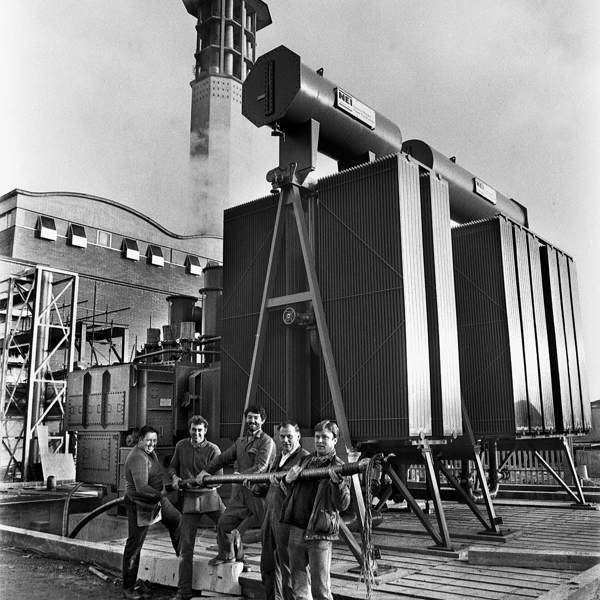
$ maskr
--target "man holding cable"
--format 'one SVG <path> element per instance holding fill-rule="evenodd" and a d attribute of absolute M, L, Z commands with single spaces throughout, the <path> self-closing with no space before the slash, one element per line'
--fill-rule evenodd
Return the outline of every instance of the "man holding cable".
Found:
<path fill-rule="evenodd" d="M 290 526 L 288 547 L 293 598 L 299 600 L 332 600 L 330 576 L 332 549 L 332 541 L 338 538 L 339 524 L 339 512 L 347 509 L 350 504 L 350 487 L 347 479 L 334 472 L 333 468 L 344 464 L 336 455 L 335 449 L 339 436 L 339 428 L 335 422 L 324 420 L 315 425 L 315 452 L 304 459 L 300 465 L 291 467 L 282 481 L 288 487 L 282 509 L 282 522 Z M 329 478 L 318 480 L 307 480 L 299 479 L 299 475 L 306 468 L 329 468 Z"/>
<path fill-rule="evenodd" d="M 178 441 L 169 467 L 169 471 L 174 489 L 183 488 L 183 497 L 179 567 L 179 576 L 178 591 L 173 600 L 189 600 L 192 596 L 193 555 L 197 530 L 204 514 L 216 524 L 226 508 L 215 488 L 199 487 L 197 480 L 209 463 L 221 454 L 220 448 L 205 438 L 208 428 L 208 422 L 201 415 L 195 415 L 188 420 L 190 438 Z"/>

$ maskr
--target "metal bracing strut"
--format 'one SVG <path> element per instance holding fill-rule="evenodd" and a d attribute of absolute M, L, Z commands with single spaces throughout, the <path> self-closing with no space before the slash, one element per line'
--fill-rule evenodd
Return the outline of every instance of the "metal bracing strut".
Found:
<path fill-rule="evenodd" d="M 291 163 L 287 169 L 278 168 L 273 171 L 273 186 L 279 188 L 279 198 L 263 292 L 244 408 L 251 404 L 256 394 L 264 349 L 268 321 L 269 309 L 288 305 L 293 302 L 311 302 L 336 419 L 349 461 L 359 456 L 352 446 L 348 422 L 342 399 L 341 388 L 334 358 L 318 281 L 314 257 L 310 242 L 309 233 L 302 201 L 302 191 L 308 190 L 296 176 L 296 163 Z M 281 297 L 272 297 L 286 212 L 291 209 L 293 211 L 294 221 L 299 238 L 308 285 L 308 291 Z M 358 476 L 354 474 L 351 478 L 351 490 L 359 525 L 363 527 L 365 516 L 365 506 Z M 342 534 L 358 562 L 362 564 L 362 557 L 352 535 L 342 527 Z M 242 434 L 245 427 L 242 422 Z"/>

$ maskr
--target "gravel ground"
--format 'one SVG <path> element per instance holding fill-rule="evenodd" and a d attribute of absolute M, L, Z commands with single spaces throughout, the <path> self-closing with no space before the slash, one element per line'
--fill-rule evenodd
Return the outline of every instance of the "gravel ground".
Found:
<path fill-rule="evenodd" d="M 0 598 L 4 600 L 66 600 L 113 600 L 122 599 L 121 582 L 115 575 L 102 570 L 110 579 L 105 581 L 90 571 L 87 564 L 52 559 L 13 547 L 0 547 Z M 162 586 L 152 586 L 152 600 L 168 600 L 175 595 L 176 589 Z"/>

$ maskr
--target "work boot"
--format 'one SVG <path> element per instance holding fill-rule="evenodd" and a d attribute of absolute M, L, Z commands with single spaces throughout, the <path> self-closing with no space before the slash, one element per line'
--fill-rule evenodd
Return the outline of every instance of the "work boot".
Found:
<path fill-rule="evenodd" d="M 124 588 L 123 591 L 123 597 L 127 600 L 143 600 L 143 597 L 141 593 L 132 588 L 128 589 Z"/>
<path fill-rule="evenodd" d="M 193 596 L 191 595 L 185 595 L 181 593 L 183 592 L 178 591 L 177 594 L 170 600 L 191 600 Z"/>
<path fill-rule="evenodd" d="M 220 554 L 216 554 L 218 555 L 208 561 L 208 565 L 213 566 L 214 566 L 225 563 L 229 563 L 234 562 L 234 559 L 230 559 Z"/>
<path fill-rule="evenodd" d="M 152 596 L 152 587 L 150 583 L 146 581 L 138 579 L 134 588 L 134 591 L 142 595 L 143 600 L 149 600 Z"/>
<path fill-rule="evenodd" d="M 230 533 L 231 553 L 234 557 L 236 562 L 244 562 L 244 552 L 243 545 L 240 533 L 237 529 L 233 529 Z"/>

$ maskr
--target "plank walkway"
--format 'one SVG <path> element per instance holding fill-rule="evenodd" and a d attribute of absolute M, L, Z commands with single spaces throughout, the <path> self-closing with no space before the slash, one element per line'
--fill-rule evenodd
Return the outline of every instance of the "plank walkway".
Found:
<path fill-rule="evenodd" d="M 595 563 L 600 563 L 600 511 L 572 509 L 565 503 L 559 508 L 546 505 L 503 505 L 496 507 L 498 515 L 504 519 L 503 527 L 514 531 L 510 536 L 495 539 L 488 535 L 480 536 L 481 524 L 464 505 L 447 502 L 444 506 L 454 549 L 450 552 L 432 548 L 433 542 L 413 515 L 396 511 L 386 513 L 382 524 L 374 532 L 374 543 L 380 547 L 382 556 L 380 563 L 392 568 L 380 580 L 373 593 L 373 600 L 464 600 L 477 599 L 488 600 L 529 599 L 536 598 L 572 580 Z M 176 570 L 176 561 L 165 528 L 150 531 L 142 553 L 142 566 L 148 580 L 174 585 L 176 580 L 168 571 Z M 220 588 L 211 591 L 226 594 L 242 594 L 247 598 L 263 598 L 259 566 L 260 543 L 251 543 L 245 547 L 251 571 L 240 573 L 241 565 L 229 574 L 212 574 L 212 582 L 220 581 Z M 358 576 L 348 571 L 357 564 L 346 546 L 338 543 L 335 548 L 332 566 L 332 588 L 336 600 L 364 600 L 365 588 Z M 206 563 L 216 552 L 214 531 L 207 529 L 198 532 L 195 557 L 196 583 L 211 578 L 211 572 L 206 570 Z M 125 540 L 114 540 L 110 543 L 122 548 Z M 156 574 L 156 565 L 163 563 L 162 574 Z M 435 527 L 435 515 L 428 515 Z"/>

